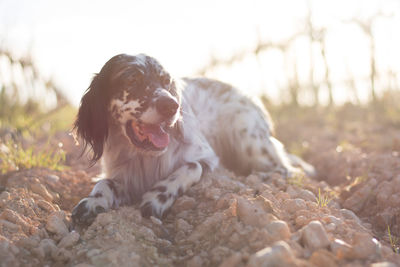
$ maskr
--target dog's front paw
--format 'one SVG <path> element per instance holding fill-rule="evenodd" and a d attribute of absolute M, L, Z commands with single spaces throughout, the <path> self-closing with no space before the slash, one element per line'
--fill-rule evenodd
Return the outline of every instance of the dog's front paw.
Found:
<path fill-rule="evenodd" d="M 106 201 L 103 200 L 105 199 L 92 197 L 88 197 L 83 199 L 76 205 L 72 211 L 72 213 L 71 217 L 73 221 L 74 224 L 83 225 L 89 225 L 93 222 L 97 215 L 97 214 L 102 213 L 108 210 L 108 206 Z"/>
<path fill-rule="evenodd" d="M 169 209 L 173 203 L 174 199 L 173 195 L 160 192 L 151 191 L 146 193 L 143 197 L 142 204 L 141 202 L 140 208 L 142 216 L 146 218 L 153 216 L 159 218 L 160 218 L 164 215 L 165 211 Z"/>

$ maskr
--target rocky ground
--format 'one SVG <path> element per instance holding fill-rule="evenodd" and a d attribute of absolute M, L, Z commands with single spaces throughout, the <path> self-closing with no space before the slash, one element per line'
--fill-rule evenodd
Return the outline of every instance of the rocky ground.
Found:
<path fill-rule="evenodd" d="M 172 210 L 162 221 L 152 217 L 148 219 L 142 218 L 137 206 L 125 207 L 102 214 L 86 229 L 72 228 L 70 217 L 71 208 L 82 198 L 87 195 L 93 185 L 92 179 L 99 171 L 98 165 L 88 170 L 86 161 L 78 158 L 79 148 L 74 146 L 70 136 L 63 134 L 55 136 L 56 142 L 63 142 L 68 153 L 67 164 L 71 167 L 63 172 L 44 169 L 35 169 L 13 172 L 3 175 L 0 181 L 0 266 L 223 266 L 387 266 L 400 266 L 400 257 L 397 238 L 400 234 L 400 128 L 384 124 L 368 124 L 362 120 L 342 119 L 338 113 L 336 123 L 314 120 L 298 119 L 294 116 L 278 117 L 277 135 L 291 151 L 297 152 L 317 167 L 319 174 L 317 179 L 302 177 L 285 179 L 278 174 L 255 173 L 245 177 L 237 176 L 222 168 L 205 176 L 172 206 Z"/>

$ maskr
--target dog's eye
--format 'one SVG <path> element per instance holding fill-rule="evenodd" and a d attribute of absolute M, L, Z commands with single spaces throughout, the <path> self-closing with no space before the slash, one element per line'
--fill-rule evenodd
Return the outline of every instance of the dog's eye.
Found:
<path fill-rule="evenodd" d="M 171 77 L 169 75 L 165 75 L 161 77 L 161 81 L 163 85 L 169 85 L 171 81 Z"/>

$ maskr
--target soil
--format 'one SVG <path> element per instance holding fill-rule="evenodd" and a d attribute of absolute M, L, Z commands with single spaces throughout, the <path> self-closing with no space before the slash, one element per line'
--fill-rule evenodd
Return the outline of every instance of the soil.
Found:
<path fill-rule="evenodd" d="M 303 177 L 286 179 L 275 173 L 254 173 L 246 177 L 237 176 L 222 167 L 204 176 L 202 180 L 176 201 L 168 215 L 161 220 L 152 217 L 148 219 L 142 218 L 137 206 L 122 207 L 99 215 L 88 228 L 77 228 L 72 225 L 70 217 L 73 206 L 90 192 L 100 171 L 98 164 L 88 169 L 89 163 L 85 157 L 79 158 L 80 148 L 67 133 L 59 133 L 53 139 L 54 144 L 62 142 L 67 153 L 66 163 L 69 168 L 64 171 L 54 171 L 46 169 L 34 169 L 11 172 L 2 176 L 0 182 L 0 266 L 228 266 L 400 266 L 400 257 L 397 237 L 400 237 L 400 127 L 383 123 L 369 123 L 363 119 L 338 114 L 334 121 L 319 120 L 292 116 L 274 116 L 277 123 L 277 137 L 285 143 L 288 149 L 299 154 L 318 169 L 318 177 L 314 179 Z"/>

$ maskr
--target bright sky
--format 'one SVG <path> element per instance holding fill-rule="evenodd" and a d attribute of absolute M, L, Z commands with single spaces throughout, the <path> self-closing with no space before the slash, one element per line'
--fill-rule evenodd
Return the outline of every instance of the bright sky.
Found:
<path fill-rule="evenodd" d="M 142 52 L 155 57 L 175 76 L 183 76 L 192 75 L 210 59 L 210 55 L 215 55 L 219 58 L 225 58 L 236 52 L 253 48 L 259 37 L 264 41 L 280 41 L 303 29 L 303 19 L 307 11 L 307 1 L 297 0 L 254 0 L 250 1 L 220 0 L 185 1 L 181 0 L 88 1 L 80 0 L 59 1 L 49 0 L 0 0 L 0 42 L 18 53 L 30 51 L 44 74 L 53 77 L 73 103 L 77 104 L 92 77 L 111 56 L 120 53 L 136 54 Z M 373 30 L 377 37 L 378 65 L 383 70 L 390 69 L 400 74 L 400 38 L 398 32 L 400 28 L 400 0 L 318 0 L 313 2 L 314 24 L 329 27 L 327 59 L 332 67 L 332 77 L 339 82 L 348 79 L 349 72 L 360 77 L 367 77 L 369 68 L 367 39 L 358 28 L 341 22 L 355 16 L 364 19 L 381 10 L 386 14 L 394 14 L 391 18 L 378 20 Z M 250 93 L 266 93 L 272 96 L 277 96 L 280 88 L 284 87 L 287 80 L 284 71 L 283 57 L 277 50 L 261 54 L 260 60 L 250 57 L 228 69 L 219 69 L 209 75 L 235 85 Z M 300 79 L 307 81 L 309 61 L 307 42 L 299 40 L 289 57 L 290 66 L 296 58 Z M 315 75 L 323 76 L 321 62 L 316 62 L 317 71 Z M 357 90 L 368 91 L 367 84 L 360 83 Z M 337 91 L 344 90 L 339 84 Z"/>

